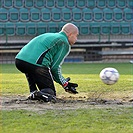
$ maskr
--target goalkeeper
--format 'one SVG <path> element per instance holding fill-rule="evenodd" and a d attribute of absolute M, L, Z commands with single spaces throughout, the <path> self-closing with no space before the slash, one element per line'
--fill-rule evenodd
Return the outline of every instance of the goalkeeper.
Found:
<path fill-rule="evenodd" d="M 66 92 L 69 92 L 74 94 L 78 93 L 75 87 L 78 87 L 78 84 L 69 82 L 69 79 L 65 79 L 62 75 L 61 70 L 61 65 L 65 58 L 69 53 L 72 45 L 76 42 L 78 34 L 79 34 L 78 28 L 73 24 L 72 23 L 68 23 L 63 26 L 61 31 L 58 33 L 46 33 L 38 36 L 32 39 L 28 44 L 24 46 L 16 56 L 15 60 L 15 64 L 18 70 L 25 74 L 28 82 L 30 91 L 30 95 L 29 98 L 33 100 L 39 99 L 47 102 L 52 100 L 53 98 L 56 99 L 56 92 L 54 84 L 54 81 L 58 83 L 64 88 Z"/>

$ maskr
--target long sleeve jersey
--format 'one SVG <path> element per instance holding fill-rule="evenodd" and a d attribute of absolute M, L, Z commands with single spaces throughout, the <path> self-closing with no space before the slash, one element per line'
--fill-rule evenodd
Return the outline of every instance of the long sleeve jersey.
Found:
<path fill-rule="evenodd" d="M 38 66 L 45 66 L 49 68 L 50 69 L 53 76 L 53 79 L 58 83 L 62 85 L 66 83 L 66 81 L 64 77 L 62 76 L 61 67 L 62 64 L 65 58 L 69 53 L 71 48 L 66 35 L 64 32 L 60 32 L 58 33 L 46 33 L 38 36 L 32 39 L 28 44 L 23 47 L 17 55 L 16 58 Z"/>

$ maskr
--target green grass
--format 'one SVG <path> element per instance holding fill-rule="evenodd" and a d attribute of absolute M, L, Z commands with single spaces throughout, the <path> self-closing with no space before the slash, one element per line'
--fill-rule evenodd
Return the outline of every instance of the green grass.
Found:
<path fill-rule="evenodd" d="M 2 125 L 1 133 L 43 133 L 41 132 L 48 133 L 118 133 L 116 132 L 123 133 L 133 133 L 133 126 L 132 128 L 133 121 L 133 116 L 132 111 L 133 111 L 131 107 L 117 107 L 99 108 L 90 106 L 92 107 L 84 109 L 80 108 L 75 110 L 74 109 L 70 110 L 57 110 L 59 109 L 53 110 L 43 110 L 43 113 L 28 111 L 19 109 L 10 111 L 2 111 L 0 118 L 0 125 Z M 62 72 L 65 78 L 66 77 L 70 76 L 72 82 L 77 82 L 79 85 L 78 89 L 79 93 L 77 96 L 84 95 L 89 96 L 87 97 L 95 98 L 99 96 L 99 93 L 101 98 L 114 98 L 116 99 L 122 97 L 128 97 L 132 93 L 133 85 L 133 65 L 128 63 L 95 63 L 91 64 L 87 63 L 68 63 L 62 65 Z M 22 95 L 28 95 L 29 93 L 27 82 L 25 76 L 16 69 L 14 65 L 1 65 L 0 70 L 0 86 L 3 96 L 10 95 L 14 96 L 19 94 Z M 118 70 L 120 74 L 120 78 L 118 82 L 114 85 L 109 86 L 102 83 L 99 77 L 100 71 L 106 67 L 114 67 Z M 62 88 L 62 87 L 55 83 L 57 91 L 57 96 L 64 95 L 64 96 L 68 95 Z"/>

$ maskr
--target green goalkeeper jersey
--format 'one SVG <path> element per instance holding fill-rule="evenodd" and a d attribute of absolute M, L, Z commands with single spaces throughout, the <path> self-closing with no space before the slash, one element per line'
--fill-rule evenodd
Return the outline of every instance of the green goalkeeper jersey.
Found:
<path fill-rule="evenodd" d="M 50 68 L 51 72 L 53 76 L 53 79 L 58 83 L 62 85 L 66 83 L 66 81 L 64 77 L 62 76 L 61 69 L 61 65 L 65 58 L 69 53 L 71 48 L 66 35 L 64 32 L 60 32 L 58 33 L 48 33 L 40 35 L 32 39 L 28 44 L 23 47 L 17 55 L 16 58 L 27 62 L 38 66 L 45 66 L 49 68 Z"/>

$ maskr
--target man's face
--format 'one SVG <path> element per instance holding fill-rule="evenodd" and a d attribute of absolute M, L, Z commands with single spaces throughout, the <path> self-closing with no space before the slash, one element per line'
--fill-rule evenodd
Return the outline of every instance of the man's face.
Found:
<path fill-rule="evenodd" d="M 71 46 L 72 45 L 77 41 L 78 34 L 79 34 L 77 30 L 76 32 L 72 33 L 70 33 L 68 37 L 68 40 Z"/>

